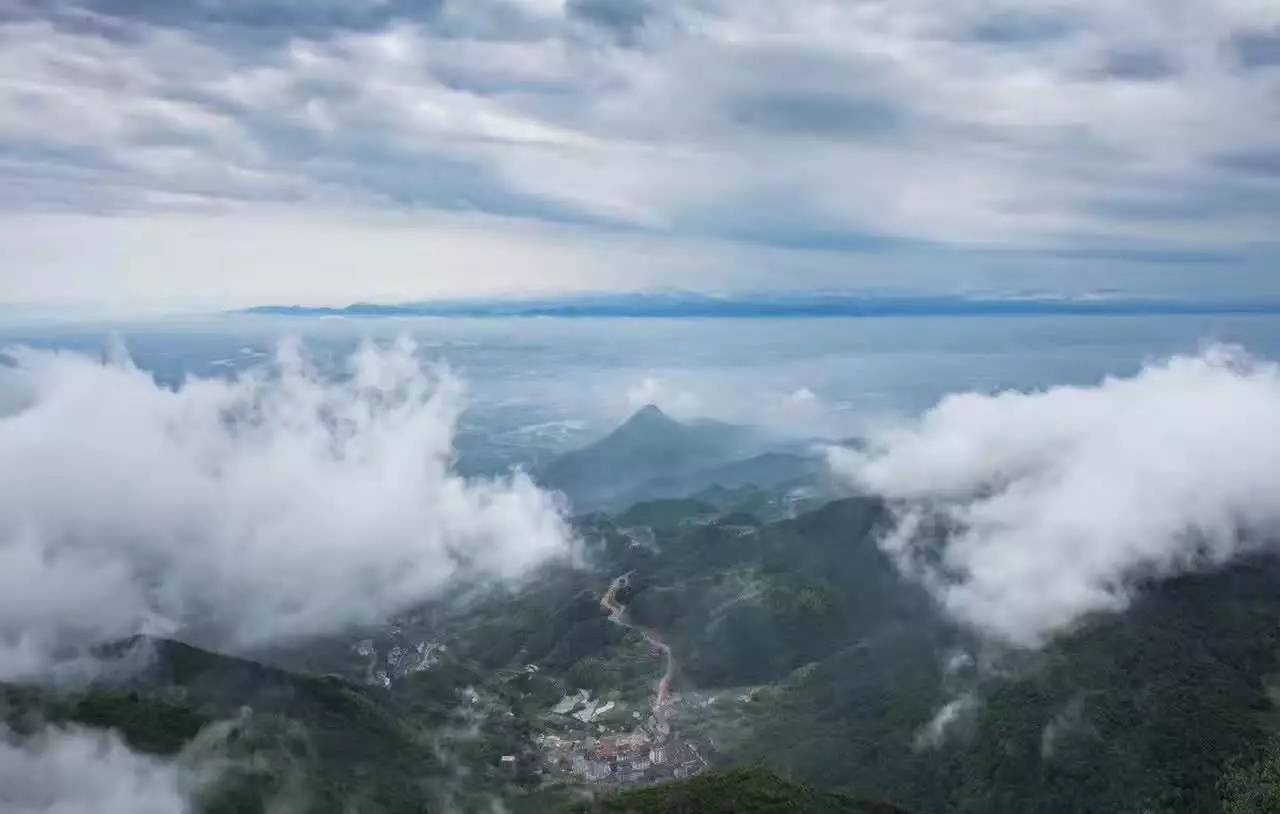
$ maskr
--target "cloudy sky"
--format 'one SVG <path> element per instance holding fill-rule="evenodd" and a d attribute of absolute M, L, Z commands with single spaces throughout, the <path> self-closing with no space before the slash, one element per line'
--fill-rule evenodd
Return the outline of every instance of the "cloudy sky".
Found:
<path fill-rule="evenodd" d="M 1280 293 L 1280 3 L 1258 0 L 518 0 L 0 0 L 0 300 L 11 302 L 334 302 L 592 289 L 742 289 L 853 288 L 1084 293 L 1105 289 L 1183 296 Z"/>

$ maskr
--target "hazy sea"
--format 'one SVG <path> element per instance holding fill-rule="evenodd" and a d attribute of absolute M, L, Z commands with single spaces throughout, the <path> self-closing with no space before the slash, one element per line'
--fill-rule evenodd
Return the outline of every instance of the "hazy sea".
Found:
<path fill-rule="evenodd" d="M 650 401 L 678 417 L 708 417 L 763 424 L 804 436 L 843 437 L 887 416 L 919 412 L 950 392 L 1043 388 L 1061 384 L 1090 385 L 1109 375 L 1133 375 L 1145 363 L 1179 353 L 1196 353 L 1209 343 L 1238 344 L 1257 356 L 1280 359 L 1280 316 L 1053 316 L 705 319 L 597 318 L 299 318 L 231 316 L 118 324 L 41 323 L 0 325 L 0 347 L 20 344 L 101 354 L 112 334 L 123 338 L 135 362 L 171 384 L 187 375 L 224 376 L 263 361 L 282 337 L 300 337 L 319 359 L 336 360 L 363 338 L 385 341 L 406 333 L 416 338 L 426 359 L 449 365 L 468 385 L 469 406 L 461 426 L 459 449 L 474 467 L 484 469 L 516 462 L 533 462 L 596 437 Z"/>

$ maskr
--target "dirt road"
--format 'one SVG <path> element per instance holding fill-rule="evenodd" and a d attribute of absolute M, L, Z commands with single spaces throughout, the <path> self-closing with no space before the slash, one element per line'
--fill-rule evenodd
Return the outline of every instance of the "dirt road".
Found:
<path fill-rule="evenodd" d="M 666 717 L 666 710 L 670 695 L 670 685 L 675 669 L 675 660 L 670 646 L 655 631 L 631 623 L 626 617 L 626 607 L 617 600 L 617 593 L 619 589 L 628 585 L 631 571 L 615 578 L 601 600 L 601 607 L 608 611 L 610 620 L 623 627 L 638 632 L 653 646 L 664 654 L 666 665 L 664 673 L 658 683 L 654 709 L 655 717 L 662 722 Z"/>

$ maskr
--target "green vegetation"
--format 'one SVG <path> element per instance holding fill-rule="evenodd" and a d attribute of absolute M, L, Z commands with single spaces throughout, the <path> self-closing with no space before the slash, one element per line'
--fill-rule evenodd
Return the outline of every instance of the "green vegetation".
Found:
<path fill-rule="evenodd" d="M 900 810 L 886 804 L 864 802 L 849 796 L 817 790 L 784 780 L 762 768 L 743 768 L 729 771 L 711 773 L 691 779 L 608 795 L 574 808 L 581 814 L 751 814 L 778 814 L 797 812 L 808 814 L 894 814 Z"/>
<path fill-rule="evenodd" d="M 1021 676 L 991 688 L 973 741 L 962 762 L 965 783 L 957 802 L 964 810 L 1049 810 L 1049 799 L 1076 800 L 1071 810 L 1121 810 L 1139 806 L 1166 811 L 1211 811 L 1219 809 L 1218 781 L 1231 757 L 1266 739 L 1271 705 L 1261 678 L 1273 670 L 1280 636 L 1275 622 L 1280 606 L 1274 587 L 1280 574 L 1272 563 L 1261 561 L 1238 566 L 1218 575 L 1179 578 L 1151 588 L 1126 614 L 1102 619 L 1053 646 Z"/>
<path fill-rule="evenodd" d="M 211 747 L 229 759 L 227 771 L 201 802 L 208 812 L 264 812 L 270 801 L 282 793 L 305 801 L 305 810 L 319 812 L 421 812 L 429 801 L 447 798 L 462 806 L 469 799 L 489 799 L 488 788 L 501 788 L 496 757 L 520 735 L 486 730 L 452 739 L 450 714 L 429 703 L 410 704 L 387 693 L 356 686 L 336 678 L 301 675 L 163 640 L 132 642 L 131 646 L 150 645 L 154 651 L 145 669 L 122 687 L 92 687 L 64 694 L 25 687 L 5 686 L 0 694 L 0 717 L 17 731 L 31 731 L 45 723 L 72 723 L 117 731 L 134 750 L 171 756 L 190 746 L 200 732 L 219 727 Z M 456 686 L 447 689 L 456 710 Z M 465 777 L 456 768 L 464 763 L 470 767 Z"/>
<path fill-rule="evenodd" d="M 679 654 L 685 683 L 700 687 L 736 686 L 777 680 L 799 666 L 828 656 L 853 643 L 891 627 L 911 623 L 940 637 L 946 634 L 927 598 L 917 588 L 903 583 L 876 547 L 871 537 L 886 517 L 880 503 L 862 498 L 839 501 L 798 519 L 757 527 L 725 521 L 659 536 L 658 554 L 633 565 L 638 571 L 627 599 L 636 621 L 665 632 Z"/>
<path fill-rule="evenodd" d="M 29 732 L 46 723 L 77 724 L 96 728 L 116 730 L 132 748 L 152 754 L 169 755 L 176 753 L 214 720 L 189 704 L 143 697 L 136 692 L 100 690 L 63 696 L 36 689 L 0 684 L 0 720 L 19 732 Z"/>
<path fill-rule="evenodd" d="M 716 763 L 766 765 L 815 786 L 894 801 L 913 811 L 1265 811 L 1280 795 L 1280 747 L 1264 747 L 1280 734 L 1280 717 L 1267 686 L 1280 650 L 1280 565 L 1265 557 L 1215 573 L 1150 583 L 1126 612 L 1099 616 L 1037 653 L 1005 652 L 974 641 L 950 625 L 919 590 L 904 582 L 872 541 L 887 517 L 878 501 L 854 499 L 835 502 L 790 521 L 743 528 L 725 519 L 704 525 L 655 529 L 656 551 L 620 548 L 608 556 L 614 571 L 636 570 L 625 599 L 636 621 L 661 631 L 679 654 L 678 686 L 719 694 L 719 701 L 685 730 L 717 745 Z M 955 722 L 932 741 L 922 735 L 943 705 L 961 698 Z M 945 666 L 956 653 L 968 653 L 987 664 L 981 672 L 963 661 Z M 743 687 L 761 687 L 737 701 Z M 595 656 L 607 664 L 614 650 Z"/>
<path fill-rule="evenodd" d="M 779 520 L 807 503 L 789 490 L 821 485 L 803 457 L 787 455 L 700 466 L 683 456 L 669 418 L 648 410 L 586 454 L 559 462 L 561 483 L 608 481 L 610 471 L 643 472 L 648 479 L 599 499 L 597 506 L 641 493 L 647 499 L 611 520 L 599 514 L 581 521 L 595 576 L 570 571 L 475 606 L 455 620 L 463 648 L 487 665 L 539 664 L 546 688 L 524 690 L 544 703 L 556 687 L 586 686 L 596 693 L 640 693 L 654 675 L 636 641 L 602 619 L 595 604 L 611 576 L 631 571 L 630 586 L 620 594 L 634 622 L 660 632 L 677 656 L 676 687 L 716 701 L 685 713 L 684 731 L 713 747 L 713 764 L 763 766 L 818 789 L 888 800 L 914 811 L 1005 812 L 1247 812 L 1280 810 L 1280 712 L 1268 687 L 1280 648 L 1280 566 L 1266 557 L 1206 575 L 1152 581 L 1126 612 L 1091 619 L 1039 652 L 1008 652 L 956 629 L 917 586 L 905 583 L 874 542 L 892 518 L 880 501 L 862 498 L 835 501 L 790 520 Z M 609 810 L 652 810 L 675 799 L 656 791 L 616 797 L 638 807 Z M 649 526 L 635 545 L 617 527 Z M 932 724 L 943 708 L 950 708 L 950 724 Z"/>
<path fill-rule="evenodd" d="M 764 765 L 812 786 L 892 801 L 910 810 L 986 812 L 1187 811 L 1242 810 L 1243 788 L 1260 785 L 1272 770 L 1257 752 L 1280 722 L 1265 683 L 1280 651 L 1280 568 L 1264 559 L 1214 574 L 1151 583 L 1126 613 L 1101 616 L 1038 653 L 1003 652 L 973 641 L 948 623 L 919 589 L 904 582 L 873 542 L 888 517 L 878 501 L 849 498 L 791 520 L 763 525 L 726 518 L 699 525 L 668 524 L 654 528 L 654 547 L 625 546 L 606 518 L 588 521 L 600 576 L 564 575 L 470 610 L 472 620 L 486 620 L 461 636 L 512 637 L 502 652 L 507 664 L 538 663 L 545 686 L 525 714 L 534 715 L 557 690 L 583 686 L 597 693 L 643 693 L 652 683 L 656 662 L 640 643 L 603 619 L 596 604 L 610 574 L 635 572 L 623 596 L 635 621 L 660 631 L 678 653 L 677 687 L 718 695 L 717 703 L 685 722 L 685 731 L 716 747 L 713 760 L 722 765 Z M 963 698 L 956 721 L 933 742 L 921 735 L 944 704 Z M 950 656 L 964 651 L 986 661 L 987 669 L 945 668 Z"/>
<path fill-rule="evenodd" d="M 1228 768 L 1219 785 L 1225 814 L 1269 814 L 1280 810 L 1280 736 L 1273 736 L 1258 752 L 1257 756 L 1237 758 Z"/>
<path fill-rule="evenodd" d="M 918 812 L 1267 812 L 1280 810 L 1280 713 L 1274 700 L 1280 637 L 1280 564 L 1265 556 L 1210 574 L 1152 582 L 1124 613 L 1099 615 L 1037 652 L 1010 652 L 979 642 L 952 626 L 918 587 L 905 583 L 874 543 L 891 517 L 879 501 L 852 497 L 792 519 L 768 523 L 703 500 L 647 501 L 614 520 L 601 514 L 578 519 L 590 569 L 550 564 L 522 586 L 479 590 L 418 612 L 421 638 L 448 644 L 430 669 L 398 677 L 391 690 L 363 685 L 366 661 L 351 652 L 351 639 L 312 643 L 312 659 L 356 680 L 296 673 L 158 640 L 145 670 L 127 683 L 62 695 L 30 688 L 0 687 L 0 715 L 12 728 L 27 732 L 47 721 L 116 729 L 133 748 L 155 754 L 178 755 L 211 726 L 226 727 L 221 748 L 242 761 L 203 803 L 207 811 L 256 811 L 283 789 L 306 788 L 308 811 L 413 812 L 451 805 L 463 811 L 485 810 L 496 796 L 521 813 L 564 810 L 579 790 L 539 779 L 534 738 L 543 731 L 578 735 L 601 724 L 625 729 L 647 705 L 663 659 L 641 636 L 610 622 L 598 603 L 613 576 L 631 572 L 631 583 L 618 594 L 636 623 L 659 631 L 677 655 L 676 691 L 701 700 L 681 709 L 680 731 L 704 746 L 713 766 L 755 766 L 604 797 L 577 807 L 579 811 L 895 811 L 881 800 Z M 616 706 L 590 726 L 547 711 L 579 687 Z M 929 722 L 951 701 L 954 721 L 931 731 Z M 653 531 L 638 544 L 621 528 L 644 524 Z M 515 775 L 497 769 L 502 755 L 517 756 Z M 729 505 L 748 493 L 721 490 Z"/>
<path fill-rule="evenodd" d="M 1151 586 L 1127 613 L 1100 617 L 1038 654 L 988 653 L 993 670 L 945 674 L 936 636 L 914 625 L 892 627 L 802 669 L 734 708 L 726 725 L 713 719 L 701 725 L 719 737 L 725 761 L 759 762 L 825 788 L 847 788 L 919 811 L 1008 812 L 1177 811 L 1263 811 L 1278 795 L 1276 748 L 1255 754 L 1278 727 L 1264 678 L 1274 671 L 1280 640 L 1280 595 L 1274 590 L 1280 575 L 1274 562 L 1259 560 L 1208 576 L 1186 577 Z M 916 737 L 945 701 L 970 698 L 940 744 L 924 744 Z"/>
<path fill-rule="evenodd" d="M 623 527 L 636 526 L 648 526 L 656 528 L 666 528 L 673 527 L 692 521 L 714 517 L 719 513 L 717 507 L 704 501 L 690 498 L 681 499 L 663 499 L 644 501 L 637 503 L 617 517 L 618 524 Z"/>

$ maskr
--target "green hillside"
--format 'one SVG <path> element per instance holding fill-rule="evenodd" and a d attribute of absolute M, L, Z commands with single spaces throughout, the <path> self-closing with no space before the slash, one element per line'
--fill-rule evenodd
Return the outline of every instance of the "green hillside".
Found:
<path fill-rule="evenodd" d="M 47 723 L 72 723 L 117 731 L 134 750 L 157 755 L 175 755 L 211 724 L 230 727 L 217 746 L 233 761 L 228 771 L 202 801 L 206 812 L 265 812 L 269 801 L 284 789 L 305 799 L 308 812 L 419 812 L 432 800 L 464 801 L 490 782 L 479 760 L 469 771 L 470 785 L 461 784 L 447 738 L 449 719 L 424 703 L 415 703 L 332 677 L 302 675 L 164 640 L 135 640 L 118 647 L 148 647 L 149 662 L 144 670 L 121 683 L 99 684 L 68 691 L 0 684 L 0 718 L 17 732 L 31 731 Z M 494 733 L 481 732 L 465 746 L 481 748 Z M 457 706 L 452 686 L 447 691 L 450 707 Z"/>
<path fill-rule="evenodd" d="M 821 791 L 783 779 L 761 768 L 742 768 L 723 772 L 715 772 L 691 779 L 603 796 L 593 802 L 578 805 L 573 810 L 579 814 L 787 814 L 803 812 L 807 814 L 901 814 L 901 810 L 886 804 L 866 802 L 844 795 Z"/>
<path fill-rule="evenodd" d="M 1039 651 L 1014 651 L 976 639 L 947 620 L 921 588 L 903 580 L 875 543 L 893 516 L 878 499 L 841 499 L 789 520 L 767 522 L 696 500 L 652 501 L 613 516 L 598 514 L 577 518 L 585 564 L 552 563 L 521 584 L 475 587 L 370 631 L 297 644 L 286 670 L 165 640 L 133 640 L 113 649 L 146 651 L 142 670 L 74 692 L 15 686 L 0 687 L 0 714 L 19 733 L 51 721 L 114 729 L 140 752 L 175 755 L 210 725 L 232 726 L 224 748 L 242 761 L 203 802 L 208 811 L 259 811 L 281 788 L 306 788 L 308 811 L 407 812 L 442 808 L 487 812 L 496 800 L 518 812 L 561 811 L 585 793 L 582 778 L 546 762 L 539 737 L 582 738 L 626 731 L 649 714 L 664 658 L 642 634 L 610 621 L 599 600 L 618 575 L 630 575 L 617 595 L 632 622 L 663 638 L 675 655 L 673 725 L 714 769 L 703 777 L 600 796 L 578 811 L 893 811 L 883 800 L 916 812 L 1262 812 L 1280 810 L 1280 563 L 1264 555 L 1213 573 L 1150 582 L 1125 612 L 1093 617 Z M 431 666 L 373 686 L 353 641 L 366 638 L 403 647 L 429 639 L 442 649 Z M 609 712 L 588 722 L 551 708 L 583 691 Z"/>

